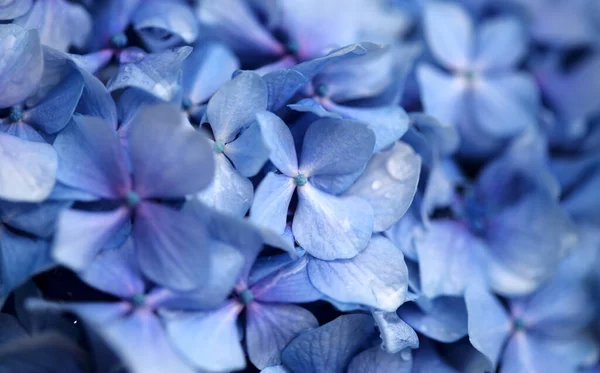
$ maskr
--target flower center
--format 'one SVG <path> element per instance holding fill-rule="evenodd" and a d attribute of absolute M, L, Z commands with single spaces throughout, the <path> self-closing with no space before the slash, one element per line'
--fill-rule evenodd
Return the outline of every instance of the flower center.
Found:
<path fill-rule="evenodd" d="M 515 318 L 513 322 L 513 328 L 518 331 L 526 329 L 526 325 L 523 319 L 519 318 Z"/>
<path fill-rule="evenodd" d="M 145 295 L 141 293 L 136 293 L 131 297 L 130 301 L 134 306 L 139 307 L 143 306 L 145 303 Z"/>
<path fill-rule="evenodd" d="M 295 40 L 290 40 L 285 44 L 285 48 L 287 53 L 293 55 L 297 54 L 300 48 L 300 47 L 299 43 Z"/>
<path fill-rule="evenodd" d="M 307 182 L 307 177 L 303 174 L 301 173 L 294 177 L 294 180 L 297 186 L 302 186 L 306 184 Z"/>
<path fill-rule="evenodd" d="M 128 44 L 128 40 L 127 36 L 123 33 L 117 33 L 110 38 L 110 45 L 115 48 L 119 49 L 123 48 Z"/>
<path fill-rule="evenodd" d="M 465 79 L 470 83 L 472 83 L 477 80 L 478 76 L 478 75 L 477 71 L 471 69 L 464 71 L 464 73 L 463 74 Z"/>
<path fill-rule="evenodd" d="M 328 95 L 329 91 L 329 87 L 325 84 L 321 83 L 322 84 L 318 84 L 315 89 L 315 94 L 320 97 L 324 97 Z"/>
<path fill-rule="evenodd" d="M 131 208 L 134 208 L 138 206 L 141 201 L 141 199 L 138 193 L 134 191 L 129 191 L 125 197 L 127 205 Z"/>
<path fill-rule="evenodd" d="M 219 141 L 215 141 L 214 146 L 214 151 L 217 153 L 223 153 L 224 151 L 225 145 L 223 142 Z"/>
<path fill-rule="evenodd" d="M 22 118 L 22 113 L 21 109 L 17 107 L 12 107 L 9 114 L 9 120 L 13 123 L 15 123 L 21 120 Z"/>
<path fill-rule="evenodd" d="M 254 299 L 254 297 L 252 293 L 249 289 L 245 289 L 247 290 L 242 291 L 238 296 L 243 305 L 247 305 L 251 303 Z"/>
<path fill-rule="evenodd" d="M 189 110 L 191 108 L 192 104 L 191 100 L 188 98 L 184 98 L 182 101 L 181 105 L 183 110 Z"/>

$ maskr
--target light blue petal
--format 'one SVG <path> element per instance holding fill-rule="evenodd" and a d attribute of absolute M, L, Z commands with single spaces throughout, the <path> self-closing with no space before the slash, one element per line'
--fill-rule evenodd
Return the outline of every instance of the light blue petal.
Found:
<path fill-rule="evenodd" d="M 256 114 L 262 111 L 266 110 L 268 102 L 268 93 L 265 84 L 258 74 L 251 72 L 244 72 L 232 80 L 224 85 L 213 95 L 208 104 L 207 113 L 207 118 L 213 131 L 215 140 L 220 141 L 225 144 L 233 140 L 241 129 L 249 125 L 256 120 Z"/>
<path fill-rule="evenodd" d="M 260 373 L 291 373 L 282 365 L 278 365 L 274 366 L 268 367 L 260 371 Z"/>
<path fill-rule="evenodd" d="M 136 87 L 153 94 L 162 100 L 169 101 L 179 94 L 181 88 L 179 84 L 179 80 L 181 75 L 181 67 L 183 62 L 191 52 L 192 48 L 188 46 L 184 46 L 173 50 L 159 53 L 151 53 L 141 57 L 139 60 L 121 64 L 117 73 L 107 84 L 107 89 L 112 92 L 116 90 L 132 87 Z"/>
<path fill-rule="evenodd" d="M 364 168 L 372 154 L 375 141 L 375 137 L 372 131 L 363 124 L 355 121 L 326 118 L 314 121 L 305 133 L 300 164 L 300 172 L 306 176 L 321 175 L 341 175 L 355 172 Z"/>
<path fill-rule="evenodd" d="M 405 321 L 422 334 L 434 340 L 445 343 L 450 343 L 455 342 L 466 336 L 468 332 L 467 315 L 466 307 L 463 299 L 458 297 L 438 297 L 431 300 L 425 299 L 425 305 L 420 299 L 415 303 L 409 303 L 405 304 L 399 309 L 398 313 Z"/>
<path fill-rule="evenodd" d="M 84 88 L 76 112 L 85 115 L 98 117 L 103 119 L 115 130 L 117 129 L 118 119 L 116 105 L 110 93 L 101 81 L 91 74 L 83 70 L 79 70 L 85 82 Z"/>
<path fill-rule="evenodd" d="M 299 335 L 282 351 L 281 358 L 284 366 L 293 372 L 314 373 L 344 373 L 351 360 L 355 355 L 366 343 L 369 338 L 375 335 L 375 326 L 371 316 L 364 314 L 348 314 L 340 316 L 334 320 L 318 328 L 310 330 Z"/>
<path fill-rule="evenodd" d="M 507 343 L 502 359 L 501 373 L 518 372 L 545 372 L 552 373 L 575 372 L 575 367 L 571 365 L 569 361 L 561 358 L 552 351 L 547 349 L 536 340 L 538 339 L 521 332 L 517 332 Z"/>
<path fill-rule="evenodd" d="M 356 181 L 344 194 L 358 196 L 369 202 L 373 208 L 375 218 L 374 231 L 379 232 L 387 230 L 405 214 L 412 202 L 418 185 L 421 167 L 421 159 L 410 146 L 402 142 L 397 142 L 390 150 L 375 154 L 360 177 Z"/>
<path fill-rule="evenodd" d="M 239 314 L 244 306 L 234 301 L 230 301 L 215 311 L 205 312 L 183 313 L 172 317 L 168 317 L 164 320 L 169 337 L 176 349 L 191 363 L 198 368 L 213 371 L 225 371 L 243 369 L 246 364 L 244 353 L 240 341 L 239 333 L 236 323 Z"/>
<path fill-rule="evenodd" d="M 396 354 L 406 349 L 406 348 L 415 349 L 419 347 L 419 340 L 416 333 L 408 324 L 398 317 L 397 312 L 391 312 L 373 311 L 372 313 L 379 329 L 382 342 L 381 346 L 383 351 L 390 354 Z"/>
<path fill-rule="evenodd" d="M 236 56 L 223 44 L 211 42 L 204 42 L 195 46 L 194 50 L 185 61 L 182 68 L 183 74 L 182 86 L 184 97 L 190 99 L 192 103 L 196 105 L 206 103 L 217 90 L 231 79 L 232 75 L 239 67 L 239 62 Z"/>
<path fill-rule="evenodd" d="M 0 215 L 4 224 L 39 237 L 49 238 L 54 232 L 59 213 L 66 208 L 67 208 L 73 203 L 70 201 L 52 201 L 49 197 L 49 200 L 42 203 L 17 203 L 4 201 L 0 201 Z"/>
<path fill-rule="evenodd" d="M 308 265 L 308 273 L 311 281 L 316 288 L 325 295 L 344 303 L 354 303 L 368 306 L 388 312 L 394 312 L 404 302 L 408 285 L 408 271 L 401 251 L 390 241 L 386 238 L 381 236 L 373 236 L 364 250 L 351 259 L 330 261 L 311 259 Z"/>
<path fill-rule="evenodd" d="M 185 2 L 177 1 L 152 0 L 144 2 L 144 6 L 138 7 L 132 18 L 132 25 L 145 43 L 152 49 L 158 45 L 163 49 L 174 46 L 172 39 L 176 37 L 188 44 L 193 43 L 196 39 L 198 35 L 198 24 L 192 9 Z M 172 37 L 166 40 L 156 37 L 158 31 Z"/>
<path fill-rule="evenodd" d="M 254 302 L 247 306 L 246 317 L 247 317 L 246 336 L 246 344 L 250 361 L 258 368 L 260 369 L 281 363 L 280 354 L 292 339 L 301 333 L 319 326 L 317 319 L 307 310 L 299 306 L 284 304 L 265 304 L 258 302 Z"/>
<path fill-rule="evenodd" d="M 35 29 L 39 30 L 41 42 L 46 45 L 65 53 L 71 45 L 82 48 L 85 44 L 92 28 L 92 20 L 90 15 L 84 6 L 61 0 L 55 0 L 53 1 L 40 1 L 36 2 L 27 14 L 14 20 L 15 24 L 18 24 L 28 29 Z"/>
<path fill-rule="evenodd" d="M 78 271 L 87 267 L 99 252 L 119 230 L 129 217 L 130 213 L 126 207 L 107 212 L 91 212 L 71 209 L 63 211 L 59 217 L 57 228 L 53 243 L 53 256 L 56 261 L 74 270 Z"/>
<path fill-rule="evenodd" d="M 307 270 L 308 260 L 306 256 L 304 256 L 261 279 L 257 283 L 251 284 L 251 290 L 256 299 L 262 302 L 279 303 L 299 303 L 316 301 L 320 299 L 324 296 L 314 287 L 309 278 Z"/>
<path fill-rule="evenodd" d="M 48 241 L 40 239 L 23 236 L 19 236 L 3 227 L 0 230 L 0 298 L 7 297 L 12 290 L 23 283 L 36 274 L 50 268 L 54 263 L 50 256 L 50 246 Z"/>
<path fill-rule="evenodd" d="M 43 201 L 51 192 L 55 184 L 58 165 L 56 152 L 47 144 L 25 141 L 4 133 L 0 133 L 0 174 L 0 198 L 12 201 L 33 202 Z"/>
<path fill-rule="evenodd" d="M 166 104 L 157 105 L 144 107 L 133 120 L 131 126 L 129 146 L 134 176 L 134 188 L 141 197 L 166 198 L 175 198 L 198 192 L 210 184 L 214 171 L 214 161 L 209 143 L 203 135 L 192 127 L 187 118 L 183 117 L 176 107 Z M 177 148 L 177 152 L 172 151 Z"/>
<path fill-rule="evenodd" d="M 408 129 L 409 119 L 405 111 L 400 106 L 387 106 L 370 108 L 364 107 L 354 107 L 338 105 L 331 103 L 326 103 L 324 106 L 326 109 L 339 114 L 344 118 L 357 120 L 366 124 L 375 134 L 375 142 L 374 151 L 378 151 L 389 146 L 398 140 L 405 134 Z"/>
<path fill-rule="evenodd" d="M 520 61 L 527 52 L 527 36 L 525 27 L 520 23 L 518 19 L 509 17 L 499 17 L 483 23 L 478 35 L 476 55 L 474 63 L 478 68 L 487 70 L 506 69 L 513 67 Z"/>
<path fill-rule="evenodd" d="M 311 113 L 316 115 L 320 117 L 341 118 L 341 116 L 335 112 L 329 111 L 323 107 L 321 103 L 312 98 L 306 98 L 299 101 L 294 104 L 286 105 L 291 109 L 303 113 Z"/>
<path fill-rule="evenodd" d="M 131 179 L 127 168 L 125 154 L 116 133 L 109 124 L 97 117 L 76 117 L 57 136 L 53 145 L 57 152 L 59 161 L 57 175 L 57 179 L 65 184 L 99 196 L 112 199 L 122 197 L 128 192 L 131 186 Z"/>
<path fill-rule="evenodd" d="M 425 38 L 430 49 L 436 59 L 450 69 L 464 69 L 468 67 L 472 58 L 474 51 L 474 34 L 473 25 L 469 15 L 463 7 L 457 4 L 445 1 L 428 2 L 424 10 L 424 18 Z"/>
<path fill-rule="evenodd" d="M 465 291 L 465 299 L 468 315 L 468 325 L 469 339 L 472 345 L 488 359 L 490 371 L 494 371 L 499 362 L 502 349 L 508 338 L 511 332 L 512 327 L 512 323 L 499 300 L 485 289 L 481 288 L 479 284 L 475 283 Z"/>
<path fill-rule="evenodd" d="M 270 152 L 269 158 L 276 168 L 287 176 L 294 177 L 298 174 L 298 161 L 293 137 L 287 125 L 278 117 L 270 112 L 265 111 L 257 114 L 256 116 L 264 141 Z"/>
<path fill-rule="evenodd" d="M 222 154 L 216 154 L 214 158 L 216 166 L 212 181 L 206 189 L 195 195 L 198 199 L 207 205 L 214 208 L 218 211 L 238 217 L 243 217 L 251 206 L 253 201 L 253 186 L 250 180 L 243 176 L 233 167 L 228 159 Z"/>
<path fill-rule="evenodd" d="M 311 80 L 326 68 L 331 65 L 344 63 L 346 61 L 350 61 L 363 55 L 375 45 L 371 43 L 362 43 L 360 44 L 356 44 L 348 45 L 332 51 L 325 56 L 311 59 L 295 66 L 294 69 L 298 71 L 309 80 Z"/>
<path fill-rule="evenodd" d="M 233 141 L 227 144 L 225 148 L 225 154 L 231 161 L 240 174 L 246 177 L 250 177 L 256 175 L 262 168 L 269 159 L 269 150 L 263 139 L 259 124 L 254 123 L 240 133 L 240 135 Z"/>
<path fill-rule="evenodd" d="M 373 230 L 374 219 L 372 209 L 369 203 L 357 197 L 339 197 L 326 194 L 308 183 L 298 189 L 299 202 L 293 220 L 292 231 L 298 243 L 310 254 L 322 260 L 347 259 L 355 256 L 367 246 Z"/>
<path fill-rule="evenodd" d="M 109 46 L 110 40 L 113 35 L 124 32 L 130 22 L 131 18 L 141 1 L 142 0 L 107 0 L 100 3 L 96 3 L 97 8 L 97 12 L 94 17 L 93 30 L 90 38 L 88 47 L 93 50 L 97 50 Z"/>
<path fill-rule="evenodd" d="M 27 30 L 15 24 L 2 24 L 0 27 L 0 107 L 5 108 L 16 104 L 24 100 L 32 94 L 37 88 L 42 76 L 43 68 L 43 58 L 39 35 L 36 30 Z"/>
<path fill-rule="evenodd" d="M 84 271 L 80 273 L 80 278 L 89 285 L 95 288 L 119 297 L 125 299 L 130 298 L 137 294 L 143 294 L 145 289 L 144 281 L 137 264 L 134 248 L 132 240 L 128 240 L 121 247 L 100 252 L 91 262 Z"/>
<path fill-rule="evenodd" d="M 33 0 L 9 0 L 0 5 L 0 20 L 10 20 L 18 17 L 26 13 L 31 7 L 33 3 Z"/>
<path fill-rule="evenodd" d="M 493 136 L 504 137 L 517 134 L 537 123 L 539 100 L 538 89 L 534 80 L 530 75 L 522 73 L 515 73 L 508 75 L 483 77 L 475 83 L 473 95 L 474 113 L 478 124 L 482 130 Z"/>
<path fill-rule="evenodd" d="M 288 209 L 293 193 L 296 188 L 296 184 L 292 178 L 271 172 L 263 180 L 256 190 L 255 198 L 250 210 L 250 220 L 262 227 L 269 229 L 278 234 L 283 234 L 285 229 L 287 217 Z"/>
<path fill-rule="evenodd" d="M 263 79 L 267 87 L 269 98 L 268 109 L 275 112 L 280 109 L 296 95 L 308 82 L 305 76 L 296 70 L 288 69 L 278 69 L 263 76 Z"/>
<path fill-rule="evenodd" d="M 210 261 L 207 232 L 203 226 L 197 224 L 195 217 L 187 211 L 177 211 L 171 208 L 151 202 L 143 202 L 136 208 L 136 212 L 132 235 L 135 244 L 137 258 L 143 273 L 150 279 L 157 283 L 176 290 L 191 290 L 205 284 L 209 277 Z"/>
<path fill-rule="evenodd" d="M 17 137 L 25 141 L 42 143 L 46 143 L 46 140 L 42 137 L 40 133 L 35 130 L 32 126 L 22 121 L 15 123 L 11 123 L 5 119 L 0 121 L 0 131 L 12 136 Z"/>
<path fill-rule="evenodd" d="M 406 357 L 401 353 L 390 353 L 378 347 L 373 347 L 360 353 L 352 361 L 348 369 L 348 373 L 387 373 L 391 372 L 398 373 L 410 373 L 412 368 L 412 360 L 410 356 Z"/>
<path fill-rule="evenodd" d="M 418 253 L 422 292 L 430 299 L 440 295 L 459 296 L 463 294 L 470 283 L 487 284 L 487 277 L 484 254 L 487 249 L 484 243 L 478 238 L 474 236 L 463 226 L 458 223 L 446 220 L 434 221 L 429 225 L 428 230 L 423 237 L 416 240 L 415 245 Z"/>
<path fill-rule="evenodd" d="M 426 113 L 436 118 L 442 125 L 447 126 L 456 125 L 461 111 L 467 86 L 465 81 L 460 77 L 448 74 L 439 69 L 428 64 L 421 64 L 417 66 L 416 73 L 421 92 L 421 99 Z"/>
<path fill-rule="evenodd" d="M 25 113 L 25 121 L 34 125 L 39 129 L 48 134 L 53 134 L 64 128 L 69 122 L 78 104 L 84 88 L 84 79 L 78 71 L 74 69 L 69 75 L 51 90 L 49 94 L 38 104 L 30 110 Z"/>

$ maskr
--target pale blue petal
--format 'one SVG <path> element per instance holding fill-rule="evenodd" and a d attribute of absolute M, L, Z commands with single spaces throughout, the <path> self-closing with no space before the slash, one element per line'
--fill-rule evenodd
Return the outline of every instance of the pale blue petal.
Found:
<path fill-rule="evenodd" d="M 449 2 L 428 2 L 424 10 L 424 18 L 425 38 L 430 49 L 436 59 L 450 69 L 464 69 L 468 67 L 474 52 L 474 34 L 473 25 L 468 13 L 462 6 Z"/>
<path fill-rule="evenodd" d="M 39 202 L 45 199 L 51 192 L 55 184 L 58 165 L 56 152 L 47 144 L 25 141 L 7 134 L 0 132 L 0 175 L 0 198 L 13 201 L 34 202 Z"/>
<path fill-rule="evenodd" d="M 250 220 L 262 227 L 270 229 L 279 234 L 283 234 L 286 224 L 288 209 L 293 193 L 296 188 L 294 180 L 289 177 L 271 172 L 263 180 L 256 190 L 255 198 L 250 211 Z"/>
<path fill-rule="evenodd" d="M 308 82 L 305 76 L 296 70 L 288 69 L 278 69 L 263 76 L 263 79 L 267 87 L 269 97 L 268 104 L 268 109 L 272 111 L 276 111 L 280 109 L 296 95 Z"/>
<path fill-rule="evenodd" d="M 284 304 L 265 304 L 258 302 L 254 302 L 247 306 L 246 317 L 247 317 L 246 336 L 246 344 L 250 361 L 258 368 L 260 369 L 281 363 L 280 354 L 284 347 L 296 336 L 305 331 L 318 327 L 318 321 L 309 311 L 299 306 Z"/>
<path fill-rule="evenodd" d="M 312 373 L 344 373 L 351 360 L 375 333 L 375 325 L 371 316 L 364 314 L 350 314 L 340 316 L 334 320 L 318 328 L 310 330 L 299 335 L 282 351 L 281 358 L 284 366 L 293 372 Z"/>
<path fill-rule="evenodd" d="M 466 336 L 468 332 L 467 313 L 465 303 L 462 297 L 438 297 L 431 300 L 425 299 L 423 303 L 419 298 L 416 303 L 408 303 L 402 306 L 398 312 L 403 319 L 420 333 L 434 340 L 446 343 L 450 343 L 455 342 Z"/>
<path fill-rule="evenodd" d="M 214 134 L 215 140 L 220 141 L 225 144 L 233 140 L 242 128 L 246 127 L 256 120 L 256 114 L 267 109 L 268 93 L 264 82 L 258 74 L 251 72 L 244 72 L 229 82 L 224 84 L 212 97 L 209 102 L 206 115 Z"/>
<path fill-rule="evenodd" d="M 483 23 L 478 35 L 476 55 L 474 63 L 478 68 L 486 70 L 507 69 L 517 65 L 527 52 L 527 36 L 525 26 L 519 22 L 518 18 L 504 17 L 499 17 Z"/>
<path fill-rule="evenodd" d="M 0 20 L 10 20 L 18 17 L 26 13 L 31 7 L 33 3 L 33 0 L 9 0 L 0 5 Z"/>
<path fill-rule="evenodd" d="M 164 320 L 169 337 L 175 347 L 190 363 L 199 368 L 211 371 L 225 371 L 243 369 L 246 365 L 244 353 L 240 341 L 239 332 L 236 323 L 239 314 L 244 306 L 234 301 L 229 301 L 219 309 L 209 312 L 184 313 L 168 317 Z"/>
<path fill-rule="evenodd" d="M 421 167 L 421 157 L 415 153 L 410 146 L 402 142 L 397 142 L 391 149 L 374 155 L 363 173 L 350 188 L 343 194 L 358 196 L 369 202 L 373 208 L 375 218 L 374 231 L 379 232 L 387 230 L 405 214 L 412 202 L 418 185 Z"/>
<path fill-rule="evenodd" d="M 335 112 L 326 110 L 321 103 L 312 98 L 306 98 L 299 101 L 294 104 L 286 105 L 291 109 L 303 113 L 311 113 L 321 117 L 341 118 L 341 115 Z"/>
<path fill-rule="evenodd" d="M 575 372 L 575 367 L 567 360 L 563 359 L 552 351 L 545 348 L 538 342 L 536 338 L 521 332 L 517 332 L 507 343 L 502 359 L 501 373 L 520 372 L 539 372 L 556 373 Z"/>
<path fill-rule="evenodd" d="M 405 348 L 415 349 L 419 347 L 419 340 L 416 333 L 408 324 L 398 317 L 397 312 L 391 312 L 373 311 L 372 313 L 379 329 L 382 342 L 381 346 L 383 351 L 390 354 L 395 354 L 407 349 Z"/>
<path fill-rule="evenodd" d="M 338 301 L 346 303 L 352 303 L 364 305 L 388 312 L 394 312 L 404 302 L 408 285 L 408 271 L 401 251 L 390 241 L 386 238 L 381 236 L 373 236 L 364 250 L 351 259 L 330 261 L 311 259 L 308 265 L 308 274 L 313 285 L 322 293 Z"/>
<path fill-rule="evenodd" d="M 298 189 L 299 202 L 293 221 L 292 230 L 297 242 L 310 254 L 320 259 L 326 260 L 345 259 L 354 257 L 366 247 L 372 234 L 374 221 L 372 209 L 369 203 L 357 197 L 339 197 L 326 194 L 308 183 Z"/>
<path fill-rule="evenodd" d="M 165 47 L 165 40 L 156 37 L 157 29 L 163 32 L 167 35 L 173 35 L 170 39 L 177 37 L 188 44 L 193 43 L 196 39 L 198 35 L 198 24 L 192 9 L 183 2 L 177 1 L 152 0 L 144 2 L 144 5 L 138 8 L 133 15 L 132 20 L 132 25 L 146 44 L 151 47 L 158 45 Z M 172 42 L 168 41 L 166 46 L 173 47 Z"/>
<path fill-rule="evenodd" d="M 114 130 L 116 130 L 118 121 L 117 110 L 115 103 L 110 93 L 101 81 L 92 74 L 80 69 L 81 76 L 83 77 L 85 82 L 83 91 L 76 112 L 85 115 L 97 117 L 104 119 Z"/>
<path fill-rule="evenodd" d="M 441 122 L 442 125 L 447 126 L 456 125 L 467 88 L 466 82 L 460 77 L 448 74 L 439 69 L 428 64 L 419 64 L 416 70 L 417 79 L 421 90 L 421 98 L 426 113 L 434 117 Z"/>
<path fill-rule="evenodd" d="M 0 24 L 0 107 L 5 108 L 16 104 L 24 100 L 32 94 L 37 88 L 42 76 L 43 68 L 43 58 L 39 35 L 36 30 L 27 30 L 15 24 Z"/>
<path fill-rule="evenodd" d="M 239 173 L 245 177 L 252 177 L 258 173 L 269 159 L 269 150 L 263 139 L 259 124 L 254 123 L 240 133 L 240 135 L 233 141 L 227 144 L 225 148 L 225 154 L 231 161 Z"/>
<path fill-rule="evenodd" d="M 295 66 L 294 69 L 298 71 L 309 80 L 311 80 L 326 68 L 331 65 L 344 63 L 346 61 L 350 61 L 363 55 L 376 44 L 370 43 L 363 43 L 357 44 L 348 45 L 332 51 L 328 54 L 322 57 L 314 58 Z"/>
<path fill-rule="evenodd" d="M 305 255 L 297 260 L 272 273 L 251 285 L 251 290 L 255 298 L 261 302 L 282 303 L 299 303 L 316 301 L 320 299 L 324 296 L 316 290 L 309 278 L 307 270 L 308 259 Z"/>
<path fill-rule="evenodd" d="M 270 112 L 265 111 L 257 114 L 256 116 L 264 141 L 270 152 L 269 158 L 276 168 L 287 176 L 294 177 L 298 174 L 298 163 L 296 151 L 292 134 L 286 124 L 278 117 Z"/>
<path fill-rule="evenodd" d="M 71 209 L 63 211 L 59 216 L 57 228 L 53 243 L 53 256 L 56 261 L 68 267 L 77 271 L 81 270 L 87 267 L 98 253 L 121 228 L 129 217 L 130 213 L 126 207 L 107 212 L 91 212 Z"/>

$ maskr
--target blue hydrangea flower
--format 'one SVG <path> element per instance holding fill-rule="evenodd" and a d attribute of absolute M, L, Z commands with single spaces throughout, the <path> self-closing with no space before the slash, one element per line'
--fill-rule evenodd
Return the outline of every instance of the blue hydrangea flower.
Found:
<path fill-rule="evenodd" d="M 29 11 L 33 4 L 33 0 L 9 0 L 0 5 L 0 19 L 4 21 L 13 19 L 23 15 Z"/>
<path fill-rule="evenodd" d="M 421 90 L 421 96 L 426 112 L 434 116 L 444 124 L 456 126 L 461 134 L 461 149 L 472 154 L 485 154 L 495 150 L 507 139 L 514 136 L 535 125 L 539 107 L 538 90 L 532 76 L 515 68 L 526 52 L 527 42 L 524 30 L 518 20 L 507 17 L 500 17 L 483 23 L 477 30 L 465 10 L 458 5 L 445 1 L 428 3 L 424 13 L 425 38 L 433 57 L 444 70 L 427 63 L 420 64 L 417 69 L 417 75 Z"/>
<path fill-rule="evenodd" d="M 206 239 L 204 230 L 189 216 L 156 201 L 162 199 L 182 198 L 204 188 L 210 183 L 214 165 L 209 145 L 200 133 L 196 132 L 176 108 L 163 104 L 144 108 L 136 116 L 129 132 L 129 152 L 132 175 L 128 169 L 129 161 L 115 131 L 101 119 L 92 117 L 78 117 L 57 135 L 54 145 L 59 157 L 58 180 L 62 183 L 93 195 L 98 199 L 114 201 L 114 209 L 107 211 L 68 210 L 62 213 L 58 223 L 58 231 L 54 243 L 54 256 L 58 261 L 75 269 L 82 270 L 118 230 L 134 216 L 133 235 L 140 248 L 136 253 L 144 274 L 157 282 L 169 285 L 175 288 L 190 289 L 206 281 L 208 273 L 197 270 L 206 266 L 208 252 L 202 249 Z M 174 154 L 169 148 L 176 145 L 180 152 Z M 188 152 L 186 157 L 179 157 L 182 151 Z"/>
<path fill-rule="evenodd" d="M 273 114 L 266 112 L 257 114 L 264 140 L 271 151 L 270 159 L 279 172 L 270 172 L 258 186 L 250 214 L 251 220 L 282 235 L 285 229 L 289 205 L 296 190 L 298 195 L 298 205 L 293 215 L 292 232 L 297 242 L 310 254 L 318 258 L 326 260 L 352 258 L 366 247 L 373 231 L 374 218 L 372 208 L 368 202 L 356 196 L 337 196 L 336 194 L 346 189 L 360 174 L 371 157 L 375 140 L 373 132 L 361 123 L 347 120 L 333 119 L 320 119 L 311 124 L 304 136 L 300 157 L 298 157 L 291 132 L 284 122 Z"/>

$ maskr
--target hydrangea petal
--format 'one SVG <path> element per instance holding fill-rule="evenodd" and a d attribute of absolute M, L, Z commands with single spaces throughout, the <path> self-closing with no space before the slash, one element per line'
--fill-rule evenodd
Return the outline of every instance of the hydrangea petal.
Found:
<path fill-rule="evenodd" d="M 519 61 L 527 52 L 527 39 L 525 27 L 520 23 L 518 19 L 509 17 L 501 17 L 485 22 L 482 26 L 479 32 L 477 43 L 477 49 L 474 64 L 480 69 L 492 70 L 501 69 L 507 69 L 516 65 Z"/>
<path fill-rule="evenodd" d="M 292 69 L 278 69 L 263 76 L 263 79 L 267 87 L 269 99 L 268 100 L 268 109 L 272 111 L 276 111 L 282 108 L 286 103 L 308 83 L 308 81 L 304 75 L 297 71 Z"/>
<path fill-rule="evenodd" d="M 250 210 L 250 220 L 262 227 L 270 229 L 279 234 L 283 234 L 286 224 L 288 209 L 293 193 L 296 188 L 294 180 L 289 177 L 270 172 L 257 187 L 253 203 Z"/>
<path fill-rule="evenodd" d="M 422 64 L 417 67 L 416 73 L 418 82 L 421 88 L 421 97 L 426 113 L 436 118 L 445 126 L 455 125 L 458 119 L 467 86 L 464 80 L 459 77 L 448 74 L 428 64 Z"/>
<path fill-rule="evenodd" d="M 153 36 L 156 29 L 161 30 L 169 34 L 176 35 L 186 43 L 189 44 L 194 42 L 198 35 L 198 25 L 191 8 L 182 2 L 176 1 L 151 0 L 144 2 L 144 6 L 139 7 L 133 15 L 132 20 L 132 25 L 145 42 L 150 45 L 154 45 L 155 39 Z"/>
<path fill-rule="evenodd" d="M 383 351 L 392 354 L 398 353 L 408 348 L 414 349 L 419 347 L 419 340 L 416 333 L 408 324 L 398 317 L 396 312 L 373 311 L 372 313 L 379 329 L 382 342 L 381 346 Z"/>
<path fill-rule="evenodd" d="M 523 371 L 557 373 L 569 372 L 574 371 L 574 367 L 566 360 L 562 359 L 553 352 L 546 349 L 535 340 L 537 339 L 521 332 L 516 334 L 508 341 L 503 355 L 501 372 L 507 373 L 510 372 L 519 372 Z"/>
<path fill-rule="evenodd" d="M 402 253 L 393 243 L 383 236 L 373 236 L 364 250 L 351 259 L 329 261 L 314 259 L 310 260 L 308 266 L 308 274 L 313 285 L 322 293 L 336 300 L 346 303 L 353 303 L 370 306 L 384 311 L 393 312 L 404 302 L 408 285 L 408 271 Z"/>
<path fill-rule="evenodd" d="M 309 253 L 317 258 L 324 260 L 345 259 L 354 257 L 366 247 L 372 234 L 374 221 L 372 209 L 369 203 L 357 197 L 339 197 L 326 194 L 308 183 L 298 189 L 299 200 L 293 222 L 292 229 L 297 242 Z"/>
<path fill-rule="evenodd" d="M 257 123 L 254 123 L 242 131 L 236 139 L 226 145 L 225 154 L 231 161 L 240 174 L 246 177 L 251 177 L 257 174 L 262 168 L 269 158 L 269 150 L 264 142 L 260 127 Z"/>
<path fill-rule="evenodd" d="M 256 117 L 264 140 L 266 145 L 270 151 L 270 159 L 277 169 L 287 176 L 294 177 L 298 174 L 298 163 L 294 140 L 290 131 L 286 124 L 278 117 L 269 112 L 265 111 L 257 114 Z"/>
<path fill-rule="evenodd" d="M 355 357 L 350 364 L 348 369 L 348 373 L 387 373 L 391 372 L 400 373 L 410 373 L 412 368 L 412 360 L 409 356 L 408 360 L 402 353 L 390 353 L 378 347 L 373 347 L 362 352 Z"/>
<path fill-rule="evenodd" d="M 408 303 L 402 306 L 398 312 L 401 318 L 422 334 L 434 340 L 446 343 L 450 343 L 455 342 L 466 336 L 468 332 L 467 315 L 466 307 L 462 297 L 438 297 L 431 300 L 426 301 L 425 307 L 419 307 L 423 302 L 412 303 Z"/>
<path fill-rule="evenodd" d="M 285 303 L 296 303 L 316 301 L 322 298 L 322 294 L 315 289 L 308 276 L 307 267 L 308 261 L 306 255 L 267 276 L 251 286 L 251 290 L 257 300 L 266 302 Z"/>
<path fill-rule="evenodd" d="M 280 354 L 284 347 L 295 337 L 302 332 L 318 327 L 318 321 L 310 312 L 303 308 L 298 306 L 285 304 L 265 304 L 258 302 L 254 302 L 248 305 L 247 312 L 246 343 L 250 360 L 257 368 L 262 369 L 268 366 L 275 365 L 280 363 Z"/>
<path fill-rule="evenodd" d="M 33 4 L 33 0 L 10 0 L 3 2 L 0 6 L 0 20 L 10 20 L 21 16 L 29 11 Z"/>

